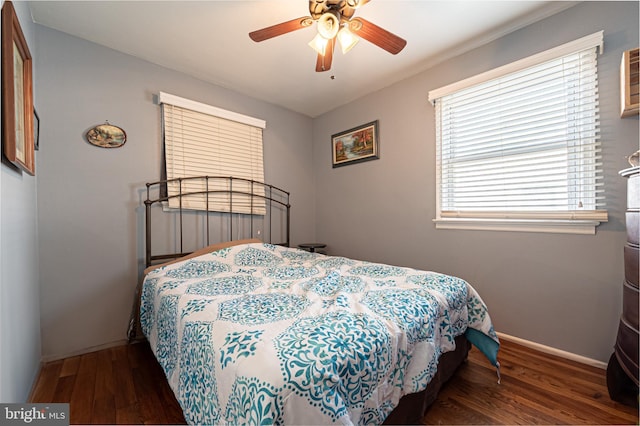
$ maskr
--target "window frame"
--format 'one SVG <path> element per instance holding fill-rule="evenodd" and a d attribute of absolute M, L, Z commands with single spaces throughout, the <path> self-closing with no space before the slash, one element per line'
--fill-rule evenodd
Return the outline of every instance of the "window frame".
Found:
<path fill-rule="evenodd" d="M 436 217 L 433 221 L 437 229 L 478 230 L 532 232 L 564 233 L 573 234 L 595 234 L 596 228 L 600 223 L 608 220 L 607 211 L 603 209 L 587 211 L 568 211 L 512 212 L 506 211 L 484 212 L 454 211 L 443 212 L 441 195 L 442 187 L 441 177 L 442 171 L 439 159 L 441 144 L 440 137 L 436 134 L 437 141 L 436 158 Z M 435 107 L 436 101 L 445 96 L 537 65 L 591 48 L 598 48 L 601 55 L 603 51 L 603 30 L 590 35 L 511 63 L 434 90 L 429 92 L 428 99 Z M 440 124 L 436 119 L 436 133 L 440 128 Z"/>

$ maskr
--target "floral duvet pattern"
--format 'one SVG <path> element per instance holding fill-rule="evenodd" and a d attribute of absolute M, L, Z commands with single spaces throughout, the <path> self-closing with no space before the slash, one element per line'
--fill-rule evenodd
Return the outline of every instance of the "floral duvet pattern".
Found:
<path fill-rule="evenodd" d="M 143 286 L 140 317 L 143 330 L 184 412 L 185 419 L 192 424 L 380 424 L 405 395 L 423 390 L 435 373 L 440 354 L 455 349 L 454 338 L 472 328 L 497 341 L 486 307 L 474 289 L 461 279 L 441 274 L 329 256 L 266 244 L 254 243 L 235 246 L 154 270 L 146 276 Z"/>

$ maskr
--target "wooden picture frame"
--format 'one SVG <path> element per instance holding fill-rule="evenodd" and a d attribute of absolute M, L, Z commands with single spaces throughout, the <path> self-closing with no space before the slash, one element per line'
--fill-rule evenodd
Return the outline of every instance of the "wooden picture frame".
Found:
<path fill-rule="evenodd" d="M 333 168 L 361 162 L 379 159 L 378 120 L 376 120 L 337 134 L 332 135 L 332 162 Z"/>
<path fill-rule="evenodd" d="M 34 125 L 33 90 L 32 83 L 32 58 L 13 6 L 10 1 L 6 1 L 2 8 L 2 42 L 1 51 L 2 89 L 2 140 L 4 156 L 12 163 L 29 174 L 35 176 Z"/>

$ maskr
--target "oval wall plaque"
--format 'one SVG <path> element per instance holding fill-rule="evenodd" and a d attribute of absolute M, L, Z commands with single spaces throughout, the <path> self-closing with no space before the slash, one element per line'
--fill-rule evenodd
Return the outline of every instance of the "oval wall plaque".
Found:
<path fill-rule="evenodd" d="M 114 148 L 121 147 L 126 141 L 126 132 L 121 128 L 108 123 L 95 126 L 86 132 L 86 137 L 88 142 L 94 145 L 105 148 Z"/>

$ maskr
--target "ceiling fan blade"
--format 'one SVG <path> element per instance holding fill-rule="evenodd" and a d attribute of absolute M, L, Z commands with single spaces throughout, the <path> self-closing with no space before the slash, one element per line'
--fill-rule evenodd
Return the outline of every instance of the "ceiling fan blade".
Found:
<path fill-rule="evenodd" d="M 407 42 L 400 37 L 362 18 L 357 17 L 349 21 L 349 29 L 358 36 L 370 42 L 394 55 L 400 52 L 405 46 Z"/>
<path fill-rule="evenodd" d="M 255 42 L 259 42 L 281 35 L 297 30 L 311 26 L 313 22 L 312 17 L 302 17 L 257 30 L 249 33 L 249 37 Z"/>
<path fill-rule="evenodd" d="M 328 41 L 326 46 L 324 55 L 318 54 L 316 64 L 316 72 L 322 72 L 330 70 L 332 62 L 334 49 L 335 45 L 335 37 Z"/>

